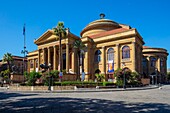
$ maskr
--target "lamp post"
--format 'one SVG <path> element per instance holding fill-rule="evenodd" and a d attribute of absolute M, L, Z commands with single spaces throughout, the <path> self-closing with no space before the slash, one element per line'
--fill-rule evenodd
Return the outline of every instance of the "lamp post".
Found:
<path fill-rule="evenodd" d="M 125 81 L 125 71 L 124 69 L 123 80 L 123 89 L 126 89 L 125 84 L 126 86 Z M 125 65 L 123 61 L 122 63 L 122 67 L 123 69 Z"/>
<path fill-rule="evenodd" d="M 28 51 L 26 49 L 26 38 L 25 27 L 25 23 L 23 27 L 24 43 L 24 47 L 22 51 L 21 50 L 21 54 L 23 54 L 24 55 L 23 60 L 23 68 L 22 66 L 23 70 L 23 76 L 24 76 L 25 66 L 25 60 L 26 56 L 28 53 Z M 25 82 L 25 78 L 23 77 L 23 82 Z M 26 68 L 27 68 L 27 67 L 26 66 Z M 27 72 L 27 69 L 26 70 Z"/>
<path fill-rule="evenodd" d="M 150 75 L 152 76 L 152 86 L 154 83 L 154 75 Z"/>
<path fill-rule="evenodd" d="M 159 69 L 155 68 L 155 75 L 156 73 L 155 77 L 156 81 L 155 79 L 155 83 L 157 86 L 157 70 Z"/>
<path fill-rule="evenodd" d="M 84 68 L 84 54 L 85 54 L 84 50 L 81 50 L 81 54 L 82 58 L 81 63 L 82 61 L 81 65 L 82 63 L 82 71 L 80 72 L 83 72 Z"/>
<path fill-rule="evenodd" d="M 51 91 L 51 80 L 50 71 L 51 63 L 48 64 L 48 68 L 49 80 L 49 85 L 48 90 Z"/>

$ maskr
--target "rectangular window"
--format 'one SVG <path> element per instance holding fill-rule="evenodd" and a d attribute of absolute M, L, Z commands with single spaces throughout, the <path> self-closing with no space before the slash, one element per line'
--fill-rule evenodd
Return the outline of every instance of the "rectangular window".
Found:
<path fill-rule="evenodd" d="M 38 68 L 38 58 L 36 61 L 36 68 Z"/>
<path fill-rule="evenodd" d="M 31 59 L 30 64 L 30 68 L 33 68 L 33 61 Z"/>

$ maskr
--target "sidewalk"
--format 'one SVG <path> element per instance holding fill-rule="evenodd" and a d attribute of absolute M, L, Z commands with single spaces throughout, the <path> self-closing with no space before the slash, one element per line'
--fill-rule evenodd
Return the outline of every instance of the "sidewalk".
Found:
<path fill-rule="evenodd" d="M 119 88 L 112 88 L 104 89 L 90 88 L 78 88 L 74 90 L 66 90 L 54 91 L 50 91 L 52 92 L 56 93 L 54 92 L 59 93 L 70 93 L 74 92 L 72 93 L 76 92 L 80 93 L 83 92 L 81 93 L 90 92 L 107 92 L 122 91 L 127 91 L 142 90 L 146 90 L 159 88 L 159 87 L 155 85 L 151 85 L 151 86 L 140 87 L 126 88 L 127 89 Z"/>
<path fill-rule="evenodd" d="M 146 90 L 159 88 L 159 86 L 155 85 L 151 85 L 149 86 L 139 87 L 125 88 L 127 89 L 119 88 L 107 88 L 103 89 L 95 88 L 76 88 L 73 90 L 64 90 L 60 89 L 62 90 L 57 90 L 51 91 L 45 90 L 31 91 L 27 90 L 29 91 L 15 90 L 17 91 L 11 90 L 7 87 L 0 87 L 0 91 L 15 92 L 21 92 L 36 93 L 79 93 L 94 92 L 107 92 L 122 91 L 129 91 L 142 90 Z"/>

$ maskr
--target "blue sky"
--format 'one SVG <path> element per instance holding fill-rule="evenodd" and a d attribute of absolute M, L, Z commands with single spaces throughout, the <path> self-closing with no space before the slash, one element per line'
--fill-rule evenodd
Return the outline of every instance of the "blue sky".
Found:
<path fill-rule="evenodd" d="M 0 58 L 3 58 L 4 53 L 9 52 L 15 55 L 22 56 L 21 51 L 23 48 L 23 40 L 24 42 L 23 33 L 23 26 L 26 22 L 26 43 L 28 51 L 32 51 L 37 49 L 37 46 L 32 42 L 44 33 L 45 31 L 54 27 L 57 25 L 58 21 L 64 21 L 65 26 L 70 28 L 71 32 L 79 36 L 81 31 L 89 22 L 99 19 L 99 13 L 105 13 L 107 19 L 113 20 L 119 23 L 130 25 L 132 27 L 136 28 L 143 38 L 146 46 L 166 48 L 170 52 L 169 40 L 170 38 L 170 0 L 40 0 L 0 0 L 0 41 L 1 39 L 0 48 Z M 168 57 L 168 67 L 170 67 L 170 57 Z"/>

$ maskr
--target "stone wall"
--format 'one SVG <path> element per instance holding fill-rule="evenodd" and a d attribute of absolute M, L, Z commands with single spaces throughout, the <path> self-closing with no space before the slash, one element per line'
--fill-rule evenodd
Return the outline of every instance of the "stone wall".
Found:
<path fill-rule="evenodd" d="M 49 86 L 20 86 L 16 85 L 14 86 L 9 86 L 9 90 L 14 91 L 48 91 Z M 51 86 L 51 90 L 53 91 L 68 90 L 74 90 L 74 86 Z"/>
<path fill-rule="evenodd" d="M 63 76 L 62 81 L 76 81 L 76 74 L 66 74 L 64 75 Z"/>
<path fill-rule="evenodd" d="M 149 85 L 150 83 L 150 79 L 148 78 L 146 79 L 142 78 L 141 81 L 142 84 L 145 85 Z"/>
<path fill-rule="evenodd" d="M 14 83 L 20 83 L 24 81 L 24 76 L 22 75 L 13 75 L 12 73 L 10 80 Z"/>

